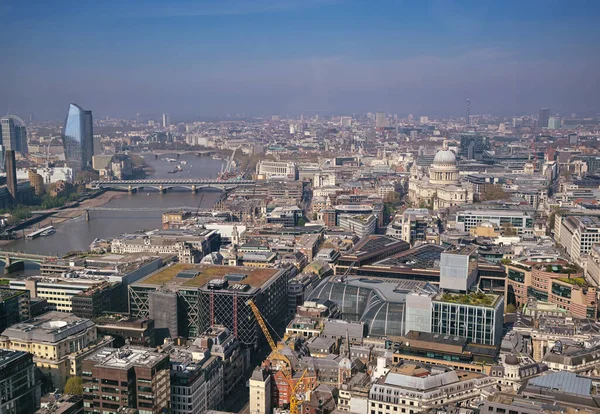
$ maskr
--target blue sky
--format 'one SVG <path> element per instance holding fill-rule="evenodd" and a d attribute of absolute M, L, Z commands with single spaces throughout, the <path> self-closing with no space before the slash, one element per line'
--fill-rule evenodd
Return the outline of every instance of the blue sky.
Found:
<path fill-rule="evenodd" d="M 600 112 L 600 84 L 597 73 L 600 61 L 600 2 L 579 0 L 473 1 L 444 0 L 430 1 L 257 0 L 183 1 L 83 1 L 61 0 L 22 1 L 0 0 L 0 37 L 5 40 L 0 75 L 4 81 L 0 94 L 0 112 L 10 111 L 22 115 L 33 112 L 40 118 L 62 119 L 71 101 L 93 110 L 95 115 L 133 117 L 137 111 L 150 117 L 169 111 L 174 119 L 244 113 L 253 115 L 382 111 L 420 115 L 458 115 L 464 113 L 464 100 L 471 97 L 473 113 L 513 114 L 534 113 L 543 105 L 560 114 Z"/>

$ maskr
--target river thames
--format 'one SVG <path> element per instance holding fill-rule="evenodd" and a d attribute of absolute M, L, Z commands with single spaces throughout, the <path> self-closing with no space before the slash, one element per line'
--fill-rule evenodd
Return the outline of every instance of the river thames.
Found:
<path fill-rule="evenodd" d="M 84 215 L 56 225 L 56 233 L 46 237 L 41 237 L 31 240 L 19 239 L 3 247 L 4 250 L 20 251 L 37 254 L 52 255 L 63 255 L 70 251 L 87 251 L 91 242 L 96 238 L 111 238 L 124 233 L 145 229 L 156 229 L 161 227 L 161 211 L 90 211 L 90 220 L 86 221 Z M 222 193 L 217 190 L 202 190 L 195 194 L 188 191 L 175 189 L 163 194 L 148 189 L 135 194 L 120 194 L 102 207 L 113 208 L 167 208 L 184 206 L 210 208 L 220 199 Z M 146 178 L 168 179 L 173 178 L 216 178 L 224 162 L 210 157 L 199 157 L 193 154 L 186 154 L 177 159 L 181 164 L 182 171 L 176 174 L 169 174 L 178 163 L 166 161 L 166 158 L 175 158 L 174 154 L 166 154 L 157 159 L 152 155 L 145 155 L 144 159 L 155 171 Z"/>

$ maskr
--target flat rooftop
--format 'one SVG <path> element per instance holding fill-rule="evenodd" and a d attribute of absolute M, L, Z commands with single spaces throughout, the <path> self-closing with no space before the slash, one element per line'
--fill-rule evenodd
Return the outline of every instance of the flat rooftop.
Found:
<path fill-rule="evenodd" d="M 79 317 L 69 313 L 51 311 L 44 314 L 20 323 L 14 324 L 2 332 L 2 335 L 13 339 L 18 339 L 23 341 L 36 342 L 56 343 L 72 335 L 77 334 L 95 325 L 91 320 Z"/>
<path fill-rule="evenodd" d="M 0 288 L 0 301 L 3 301 L 15 296 L 22 294 L 25 290 L 19 290 L 4 288 Z"/>
<path fill-rule="evenodd" d="M 395 255 L 375 263 L 375 265 L 380 266 L 400 267 L 405 268 L 416 269 L 439 270 L 441 254 L 445 249 L 445 247 L 434 244 L 426 244 L 415 248 L 407 250 Z"/>
<path fill-rule="evenodd" d="M 128 369 L 135 366 L 151 367 L 167 357 L 165 354 L 154 352 L 149 349 L 127 348 L 126 347 L 118 349 L 107 347 L 100 350 L 89 357 L 85 359 L 94 362 L 96 366 L 99 366 L 116 369 Z"/>
<path fill-rule="evenodd" d="M 458 304 L 494 308 L 500 299 L 500 295 L 485 293 L 457 293 L 459 294 L 444 292 L 437 295 L 434 300 L 439 302 L 454 303 Z"/>
<path fill-rule="evenodd" d="M 259 268 L 232 266 L 224 266 L 205 264 L 183 264 L 179 263 L 170 266 L 164 267 L 135 283 L 132 286 L 141 286 L 156 287 L 164 285 L 177 289 L 194 288 L 198 288 L 203 286 L 214 279 L 227 279 L 230 284 L 239 282 L 254 287 L 260 287 L 283 270 L 272 268 Z"/>

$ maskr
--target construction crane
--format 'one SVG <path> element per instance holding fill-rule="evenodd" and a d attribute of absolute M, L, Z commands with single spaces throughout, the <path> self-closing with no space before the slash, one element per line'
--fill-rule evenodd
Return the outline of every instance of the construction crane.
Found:
<path fill-rule="evenodd" d="M 287 365 L 286 369 L 282 369 L 283 375 L 291 391 L 290 392 L 289 402 L 290 406 L 290 414 L 299 414 L 298 407 L 302 402 L 302 399 L 298 398 L 296 394 L 300 385 L 303 381 L 308 371 L 306 369 L 295 384 L 292 383 L 291 376 L 291 363 L 288 358 L 280 353 L 267 327 L 264 319 L 255 303 L 251 299 L 247 303 L 250 307 L 271 348 L 272 353 L 275 357 L 284 361 Z"/>

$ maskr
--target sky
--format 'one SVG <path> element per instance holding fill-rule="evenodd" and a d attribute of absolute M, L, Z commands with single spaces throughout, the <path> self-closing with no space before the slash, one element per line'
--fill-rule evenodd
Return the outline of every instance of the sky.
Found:
<path fill-rule="evenodd" d="M 33 112 L 37 119 L 64 119 L 70 102 L 74 102 L 100 116 L 132 118 L 139 112 L 144 117 L 157 117 L 165 111 L 175 120 L 243 114 L 255 116 L 314 114 L 346 114 L 382 111 L 404 115 L 459 116 L 465 113 L 465 99 L 471 98 L 471 114 L 510 115 L 537 113 L 540 107 L 549 107 L 552 114 L 595 114 L 600 112 L 600 1 L 575 0 L 565 1 L 397 0 L 197 0 L 193 1 L 119 0 L 86 1 L 76 0 L 0 0 L 0 39 L 4 39 L 0 67 L 0 113 L 10 112 L 24 117 Z"/>

